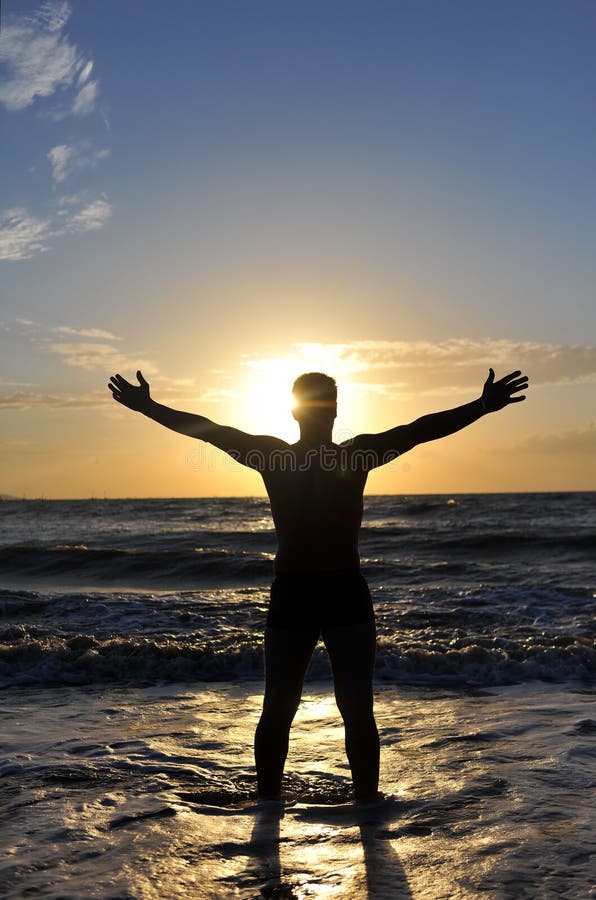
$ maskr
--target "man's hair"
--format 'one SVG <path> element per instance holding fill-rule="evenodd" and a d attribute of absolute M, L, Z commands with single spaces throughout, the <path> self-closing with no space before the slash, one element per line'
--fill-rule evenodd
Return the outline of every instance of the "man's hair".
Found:
<path fill-rule="evenodd" d="M 317 372 L 313 372 L 303 374 L 296 379 L 293 385 L 292 392 L 298 406 L 311 405 L 320 406 L 334 405 L 337 400 L 337 388 L 335 379 L 325 374 Z"/>

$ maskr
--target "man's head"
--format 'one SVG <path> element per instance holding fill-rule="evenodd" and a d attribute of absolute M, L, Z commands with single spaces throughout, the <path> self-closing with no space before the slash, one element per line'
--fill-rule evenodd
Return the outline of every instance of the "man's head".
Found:
<path fill-rule="evenodd" d="M 299 376 L 294 383 L 292 391 L 294 398 L 293 416 L 298 422 L 306 420 L 318 420 L 322 422 L 333 421 L 337 414 L 337 388 L 335 380 L 329 376 L 318 372 L 311 372 Z"/>

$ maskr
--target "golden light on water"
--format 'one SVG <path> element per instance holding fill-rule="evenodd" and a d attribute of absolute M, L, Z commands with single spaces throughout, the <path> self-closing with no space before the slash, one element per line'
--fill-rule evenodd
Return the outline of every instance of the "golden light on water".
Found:
<path fill-rule="evenodd" d="M 322 719 L 327 718 L 336 719 L 339 715 L 334 696 L 330 694 L 302 700 L 301 718 L 318 719 Z"/>

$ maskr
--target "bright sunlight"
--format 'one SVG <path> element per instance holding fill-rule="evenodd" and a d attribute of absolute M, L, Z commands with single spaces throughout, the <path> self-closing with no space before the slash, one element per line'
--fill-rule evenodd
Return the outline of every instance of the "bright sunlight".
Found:
<path fill-rule="evenodd" d="M 294 443 L 298 438 L 298 426 L 292 416 L 293 399 L 291 391 L 294 380 L 304 372 L 317 371 L 323 372 L 336 379 L 338 386 L 338 411 L 343 407 L 353 409 L 362 399 L 357 385 L 349 381 L 349 376 L 355 370 L 350 360 L 342 358 L 335 348 L 316 343 L 302 343 L 297 354 L 290 357 L 247 359 L 243 363 L 245 374 L 239 404 L 243 420 L 249 424 L 250 430 L 256 433 L 270 433 Z"/>

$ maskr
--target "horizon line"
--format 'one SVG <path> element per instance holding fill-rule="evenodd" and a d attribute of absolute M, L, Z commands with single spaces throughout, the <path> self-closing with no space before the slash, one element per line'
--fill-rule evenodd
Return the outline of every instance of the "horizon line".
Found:
<path fill-rule="evenodd" d="M 268 496 L 256 494 L 228 495 L 207 495 L 131 496 L 99 496 L 95 495 L 76 497 L 45 497 L 44 495 L 27 497 L 0 493 L 0 502 L 41 502 L 102 501 L 163 500 L 269 500 Z M 530 494 L 538 495 L 549 494 L 596 493 L 595 489 L 560 489 L 538 490 L 486 491 L 421 492 L 396 492 L 390 493 L 364 494 L 364 498 L 423 496 L 468 496 Z"/>

